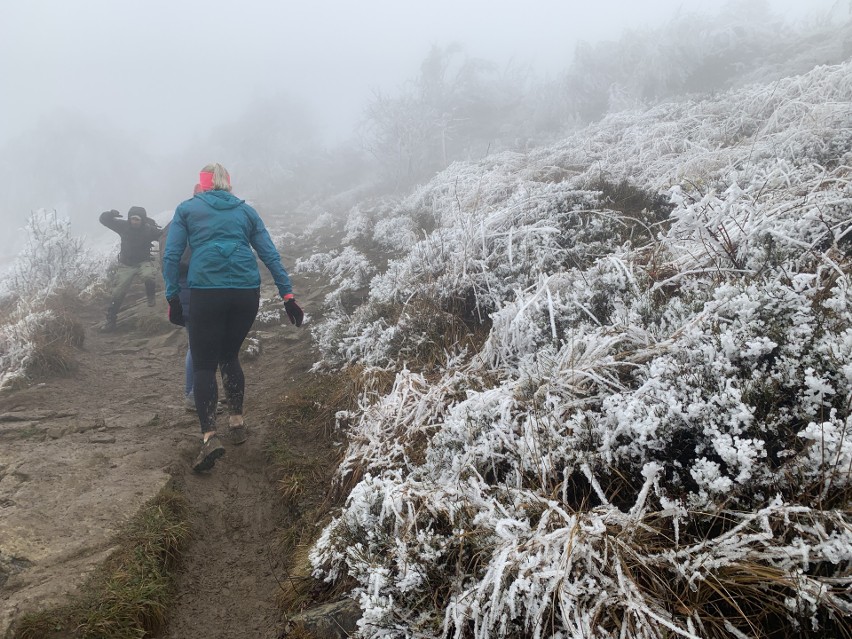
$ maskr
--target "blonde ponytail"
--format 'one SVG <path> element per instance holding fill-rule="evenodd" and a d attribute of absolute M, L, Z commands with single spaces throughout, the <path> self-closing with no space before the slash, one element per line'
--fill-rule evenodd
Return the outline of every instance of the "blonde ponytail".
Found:
<path fill-rule="evenodd" d="M 208 173 L 212 174 L 212 188 L 216 190 L 232 191 L 229 174 L 227 171 L 220 163 L 213 163 L 205 166 L 201 171 L 203 173 Z"/>

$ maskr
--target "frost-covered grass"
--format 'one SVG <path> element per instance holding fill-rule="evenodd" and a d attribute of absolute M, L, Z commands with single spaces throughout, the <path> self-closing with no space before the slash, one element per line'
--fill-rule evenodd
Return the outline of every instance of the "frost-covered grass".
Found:
<path fill-rule="evenodd" d="M 84 332 L 77 322 L 68 316 L 65 300 L 87 295 L 100 279 L 106 267 L 104 260 L 93 256 L 84 246 L 83 240 L 72 235 L 69 220 L 57 217 L 56 213 L 42 209 L 32 213 L 26 227 L 27 241 L 0 286 L 0 376 L 0 387 L 24 383 L 31 374 L 37 372 L 65 372 L 72 365 L 68 358 L 68 347 L 81 345 Z"/>
<path fill-rule="evenodd" d="M 359 238 L 390 247 L 382 256 L 362 254 L 375 269 L 367 302 L 350 314 L 340 308 L 314 330 L 327 365 L 367 364 L 398 372 L 392 390 L 381 396 L 365 395 L 358 411 L 339 416 L 350 441 L 338 480 L 360 479 L 313 549 L 315 575 L 330 581 L 354 578 L 364 637 L 677 637 L 848 636 L 852 611 L 852 303 L 848 249 L 852 222 L 852 61 L 713 97 L 614 114 L 555 145 L 526 154 L 504 153 L 474 164 L 455 164 L 377 217 L 354 210 L 346 247 L 333 257 L 316 257 L 344 288 L 366 263 L 355 255 Z M 484 340 L 461 340 L 477 328 L 488 333 Z M 453 336 L 441 326 L 466 328 Z"/>

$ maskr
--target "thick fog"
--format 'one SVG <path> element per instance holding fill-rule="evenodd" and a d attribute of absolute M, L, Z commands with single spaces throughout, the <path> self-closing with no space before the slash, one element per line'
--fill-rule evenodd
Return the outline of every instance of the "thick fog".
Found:
<path fill-rule="evenodd" d="M 7 2 L 0 25 L 0 164 L 5 178 L 0 200 L 0 219 L 10 231 L 0 235 L 0 266 L 15 253 L 14 236 L 33 208 L 48 207 L 70 217 L 74 228 L 97 238 L 103 234 L 95 219 L 101 210 L 141 205 L 154 214 L 163 213 L 191 194 L 197 170 L 209 161 L 221 161 L 231 169 L 237 194 L 258 198 L 283 212 L 297 197 L 273 199 L 272 192 L 294 186 L 293 176 L 312 171 L 326 176 L 315 183 L 328 191 L 354 184 L 363 176 L 351 173 L 352 166 L 381 153 L 381 139 L 365 140 L 365 120 L 376 126 L 419 76 L 422 92 L 430 59 L 441 78 L 452 60 L 488 61 L 494 80 L 488 87 L 497 96 L 523 91 L 545 94 L 570 67 L 579 43 L 617 39 L 627 29 L 640 32 L 690 12 L 725 12 L 712 0 L 604 0 L 592 3 L 575 0 L 432 0 L 428 2 L 316 0 L 310 3 L 203 0 L 133 2 L 106 0 Z M 847 0 L 775 0 L 748 3 L 789 21 L 816 19 L 824 11 L 846 11 Z M 549 112 L 535 132 L 512 133 L 515 139 L 539 135 L 548 122 L 560 120 Z M 310 199 L 314 181 L 301 179 L 298 198 Z M 558 111 L 541 98 L 535 112 Z"/>

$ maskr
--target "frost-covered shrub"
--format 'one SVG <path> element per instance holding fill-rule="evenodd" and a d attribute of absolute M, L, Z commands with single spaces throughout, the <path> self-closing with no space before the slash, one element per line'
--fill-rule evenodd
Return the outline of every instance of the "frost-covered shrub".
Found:
<path fill-rule="evenodd" d="M 54 374 L 65 374 L 74 369 L 73 348 L 82 346 L 85 335 L 84 329 L 76 319 L 71 316 L 65 302 L 58 304 L 50 299 L 39 299 L 32 305 L 19 301 L 8 314 L 0 317 L 0 387 L 24 385 L 31 377 Z"/>
<path fill-rule="evenodd" d="M 335 287 L 325 300 L 326 305 L 337 310 L 345 307 L 344 301 L 352 294 L 366 287 L 375 269 L 366 256 L 350 246 L 346 246 L 343 250 L 313 255 L 306 259 L 297 260 L 295 270 L 300 273 L 309 272 L 318 272 L 328 278 L 331 284 Z"/>
<path fill-rule="evenodd" d="M 384 249 L 394 254 L 399 254 L 409 249 L 414 245 L 418 238 L 416 225 L 414 221 L 407 217 L 399 217 L 395 218 L 383 219 L 376 222 L 373 234 L 373 241 Z"/>
<path fill-rule="evenodd" d="M 82 344 L 84 333 L 78 322 L 68 315 L 68 298 L 76 298 L 86 293 L 99 281 L 105 269 L 105 261 L 90 254 L 85 248 L 82 240 L 71 235 L 69 221 L 60 218 L 53 212 L 40 210 L 33 212 L 26 227 L 27 241 L 14 263 L 0 290 L 4 311 L 0 318 L 0 387 L 24 383 L 31 375 L 48 373 L 67 372 L 73 366 L 69 349 Z"/>
<path fill-rule="evenodd" d="M 377 473 L 397 468 L 403 468 L 409 471 L 422 462 L 426 447 L 442 417 L 431 412 L 438 406 L 445 407 L 465 397 L 465 390 L 483 384 L 480 379 L 465 373 L 452 373 L 455 361 L 444 362 L 447 374 L 439 384 L 431 383 L 426 376 L 404 369 L 398 373 L 390 392 L 371 403 L 362 403 L 358 422 L 349 434 L 350 453 L 339 469 L 339 476 L 344 479 L 348 476 Z M 431 418 L 424 423 L 421 418 L 427 412 L 432 413 Z M 357 459 L 359 466 L 352 465 Z"/>
<path fill-rule="evenodd" d="M 52 312 L 45 310 L 28 313 L 21 318 L 19 313 L 14 313 L 4 319 L 0 334 L 0 387 L 13 386 L 22 383 L 26 380 L 26 373 L 34 361 L 36 353 L 37 335 L 43 332 L 56 315 Z"/>
<path fill-rule="evenodd" d="M 618 225 L 618 213 L 603 211 L 595 215 L 579 213 L 591 209 L 594 194 L 582 192 L 561 192 L 550 185 L 544 185 L 553 201 L 540 192 L 534 201 L 527 201 L 528 192 L 517 194 L 522 203 L 511 202 L 506 208 L 487 215 L 472 215 L 459 221 L 459 226 L 438 229 L 412 246 L 404 257 L 391 261 L 386 271 L 376 276 L 370 284 L 370 304 L 380 307 L 404 304 L 413 299 L 423 299 L 438 303 L 445 311 L 456 314 L 466 321 L 482 323 L 504 300 L 513 296 L 515 290 L 531 285 L 539 275 L 561 270 L 569 265 L 590 261 L 597 255 L 614 250 L 604 245 L 603 239 L 612 235 L 606 231 L 610 223 Z M 357 323 L 352 330 L 360 330 Z"/>
<path fill-rule="evenodd" d="M 343 566 L 360 584 L 353 594 L 365 612 L 359 623 L 360 636 L 489 637 L 634 637 L 651 639 L 662 636 L 709 637 L 748 636 L 761 628 L 810 629 L 796 620 L 814 618 L 816 627 L 839 630 L 852 610 L 842 584 L 819 578 L 812 567 L 843 569 L 852 559 L 849 519 L 839 512 L 823 513 L 807 507 L 790 507 L 776 501 L 753 513 L 732 513 L 721 534 L 707 539 L 685 539 L 680 535 L 678 509 L 649 512 L 640 501 L 628 513 L 607 504 L 585 512 L 568 511 L 557 500 L 524 491 L 486 487 L 475 476 L 452 484 L 421 475 L 402 478 L 399 472 L 387 472 L 380 477 L 368 476 L 353 489 L 345 513 L 324 530 L 311 556 L 314 564 L 333 566 L 327 576 L 334 580 Z M 646 484 L 653 483 L 655 468 L 648 467 Z"/>
<path fill-rule="evenodd" d="M 383 368 L 393 365 L 396 361 L 409 362 L 420 367 L 426 367 L 440 363 L 473 345 L 477 338 L 477 329 L 469 326 L 455 315 L 432 304 L 416 301 L 409 304 L 389 305 L 369 304 L 356 308 L 351 317 L 345 316 L 341 310 L 333 311 L 325 321 L 314 328 L 313 335 L 319 347 L 325 354 L 322 363 L 327 366 L 340 367 L 356 363 Z"/>
<path fill-rule="evenodd" d="M 88 252 L 82 239 L 71 235 L 70 220 L 58 217 L 55 211 L 40 209 L 32 213 L 25 228 L 26 242 L 13 264 L 7 280 L 3 282 L 3 289 L 9 294 L 32 300 L 38 297 L 43 297 L 64 288 L 79 290 L 86 288 L 102 274 L 103 263 Z"/>
<path fill-rule="evenodd" d="M 399 201 L 394 198 L 387 197 L 376 200 L 371 200 L 357 204 L 348 211 L 345 226 L 345 234 L 342 242 L 358 247 L 366 248 L 371 240 L 373 235 L 376 222 L 399 214 Z"/>
<path fill-rule="evenodd" d="M 313 328 L 312 336 L 324 354 L 322 365 L 341 368 L 349 364 L 360 363 L 367 366 L 386 366 L 390 363 L 389 354 L 393 350 L 391 346 L 397 331 L 385 315 L 390 315 L 390 309 L 370 305 L 357 307 L 352 315 L 354 322 L 341 308 L 333 308 L 326 316 L 325 320 Z"/>
<path fill-rule="evenodd" d="M 306 238 L 324 234 L 334 227 L 336 223 L 335 218 L 328 211 L 323 211 L 315 215 L 312 220 L 305 228 L 302 233 L 302 237 Z"/>
<path fill-rule="evenodd" d="M 279 297 L 274 297 L 266 299 L 261 299 L 258 312 L 255 321 L 255 325 L 263 327 L 280 325 L 286 319 L 288 322 L 286 312 Z"/>
<path fill-rule="evenodd" d="M 817 258 L 814 251 L 827 249 L 841 233 L 849 227 L 849 208 L 852 204 L 852 181 L 848 177 L 849 168 L 842 167 L 829 172 L 814 163 L 796 167 L 784 160 L 766 161 L 740 184 L 740 176 L 735 172 L 730 176 L 731 182 L 719 195 L 712 189 L 699 198 L 686 195 L 680 187 L 674 187 L 671 192 L 672 200 L 677 206 L 670 231 L 664 241 L 680 270 L 711 269 L 759 272 L 780 267 L 797 270 L 809 268 Z M 827 189 L 826 184 L 833 184 L 834 188 Z"/>
<path fill-rule="evenodd" d="M 843 636 L 852 612 L 852 521 L 848 513 L 852 482 L 852 307 L 844 235 L 850 226 L 850 167 L 826 149 L 841 150 L 852 111 L 852 61 L 766 86 L 747 87 L 701 102 L 687 101 L 608 117 L 557 145 L 525 155 L 501 154 L 481 163 L 453 166 L 403 202 L 409 209 L 431 207 L 439 226 L 371 281 L 369 303 L 318 331 L 328 364 L 375 363 L 399 372 L 392 391 L 348 415 L 350 444 L 341 466 L 341 479 L 362 476 L 311 552 L 318 578 L 352 578 L 363 615 L 358 632 L 364 637 L 683 637 Z M 414 321 L 402 309 L 430 306 L 482 321 L 489 334 L 479 350 L 449 353 L 446 366 L 417 369 L 402 347 L 430 334 L 428 322 Z M 626 213 L 603 188 L 590 191 L 599 176 L 652 195 L 668 194 L 667 206 Z M 636 217 L 649 228 L 636 234 Z"/>
<path fill-rule="evenodd" d="M 844 344 L 848 330 L 849 309 L 843 309 L 842 320 L 832 319 L 809 299 L 813 289 L 798 292 L 774 280 L 763 285 L 721 285 L 705 308 L 703 321 L 698 320 L 669 343 L 668 353 L 656 357 L 648 368 L 638 371 L 639 386 L 607 396 L 596 411 L 585 411 L 581 423 L 592 422 L 599 441 L 600 460 L 625 472 L 637 473 L 643 464 L 653 460 L 666 470 L 666 485 L 671 496 L 689 495 L 687 502 L 694 508 L 713 510 L 715 502 L 750 508 L 779 491 L 794 499 L 804 486 L 786 486 L 784 461 L 800 449 L 802 435 L 812 422 L 838 419 L 841 432 L 845 431 L 848 380 L 842 362 L 852 361 L 852 350 Z"/>

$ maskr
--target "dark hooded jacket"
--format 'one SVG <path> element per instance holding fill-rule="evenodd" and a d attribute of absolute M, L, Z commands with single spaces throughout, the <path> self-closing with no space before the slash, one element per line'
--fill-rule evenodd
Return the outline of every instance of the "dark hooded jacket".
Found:
<path fill-rule="evenodd" d="M 160 238 L 161 231 L 156 223 L 148 218 L 144 208 L 133 206 L 128 212 L 128 219 L 118 219 L 114 217 L 112 211 L 101 213 L 100 222 L 105 226 L 116 232 L 120 237 L 121 241 L 120 246 L 119 261 L 123 264 L 129 266 L 137 266 L 142 263 L 153 259 L 151 252 L 152 243 Z M 139 216 L 143 222 L 139 228 L 133 228 L 128 220 L 132 216 Z"/>

